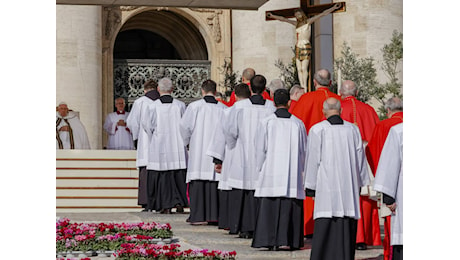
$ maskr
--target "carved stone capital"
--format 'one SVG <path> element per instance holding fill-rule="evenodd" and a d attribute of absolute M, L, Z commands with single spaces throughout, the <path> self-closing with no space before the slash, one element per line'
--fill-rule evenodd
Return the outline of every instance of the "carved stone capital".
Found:
<path fill-rule="evenodd" d="M 120 7 L 119 7 L 108 6 L 104 7 L 104 30 L 103 28 L 104 35 L 106 39 L 110 39 L 113 33 L 118 27 L 121 23 L 121 12 Z"/>
<path fill-rule="evenodd" d="M 220 19 L 219 17 L 223 14 L 222 10 L 212 9 L 195 8 L 191 8 L 192 11 L 203 13 L 207 13 L 210 14 L 206 17 L 207 23 L 211 30 L 213 35 L 213 37 L 216 43 L 220 43 L 222 39 L 221 27 L 220 23 Z"/>

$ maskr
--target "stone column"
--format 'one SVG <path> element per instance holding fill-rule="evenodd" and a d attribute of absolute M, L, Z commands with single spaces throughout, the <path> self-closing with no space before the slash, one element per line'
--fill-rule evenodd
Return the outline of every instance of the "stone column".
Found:
<path fill-rule="evenodd" d="M 315 71 L 321 68 L 328 69 L 333 75 L 333 59 L 334 61 L 333 52 L 333 29 L 332 25 L 333 21 L 333 14 L 329 14 L 313 24 L 312 29 L 312 41 L 314 48 L 314 59 L 311 63 L 311 77 L 313 77 Z M 323 4 L 331 3 L 333 1 L 327 0 L 316 0 L 314 4 L 316 5 Z M 313 86 L 311 90 L 314 90 Z"/>
<path fill-rule="evenodd" d="M 102 149 L 102 129 L 103 121 L 100 102 L 102 97 L 101 86 L 102 76 L 101 69 L 102 65 L 101 42 L 101 6 L 67 5 L 56 5 L 56 105 L 61 101 L 67 102 L 70 109 L 78 111 L 80 115 L 80 119 L 85 126 L 87 131 L 90 143 L 92 149 Z"/>

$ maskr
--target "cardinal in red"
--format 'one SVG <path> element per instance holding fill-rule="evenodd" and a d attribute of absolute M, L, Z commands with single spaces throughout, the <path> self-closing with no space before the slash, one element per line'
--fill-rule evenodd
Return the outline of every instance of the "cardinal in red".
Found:
<path fill-rule="evenodd" d="M 342 119 L 357 125 L 360 131 L 363 144 L 367 144 L 371 137 L 376 124 L 380 121 L 373 107 L 365 103 L 360 101 L 356 98 L 358 90 L 354 82 L 350 80 L 345 80 L 340 87 L 339 92 L 342 98 L 342 111 L 341 115 Z M 363 250 L 367 249 L 367 245 L 377 246 L 382 244 L 380 234 L 379 215 L 378 211 L 377 196 L 375 196 L 371 199 L 372 194 L 371 193 L 369 187 L 365 187 L 360 197 L 360 209 L 361 217 L 358 221 L 357 234 L 356 241 L 358 250 Z"/>
<path fill-rule="evenodd" d="M 247 68 L 243 70 L 241 81 L 242 79 L 242 83 L 244 83 L 250 86 L 250 81 L 254 76 L 256 73 L 254 69 L 252 68 Z M 229 107 L 233 106 L 233 105 L 236 101 L 235 91 L 232 91 L 229 101 L 224 103 L 226 105 Z M 265 99 L 273 100 L 270 96 L 270 95 L 267 91 L 263 91 L 262 93 L 262 97 Z"/>
<path fill-rule="evenodd" d="M 381 152 L 390 129 L 393 126 L 403 122 L 403 104 L 402 100 L 396 97 L 393 97 L 388 100 L 385 105 L 385 109 L 387 110 L 388 119 L 382 121 L 377 124 L 374 128 L 374 130 L 366 148 L 366 154 L 369 165 L 374 175 L 376 173 L 380 157 Z M 383 244 L 384 250 L 384 260 L 390 260 L 392 254 L 391 249 L 390 241 L 391 232 L 390 234 L 391 226 L 391 216 L 386 216 L 384 223 L 384 230 L 385 232 Z"/>
<path fill-rule="evenodd" d="M 323 113 L 323 102 L 328 98 L 332 97 L 340 100 L 341 98 L 336 94 L 330 91 L 331 79 L 331 75 L 329 71 L 325 69 L 320 69 L 315 74 L 313 80 L 315 91 L 309 92 L 302 95 L 292 110 L 292 114 L 299 118 L 304 122 L 307 133 L 313 125 L 326 119 Z M 313 229 L 314 225 L 313 214 L 314 202 L 311 197 L 306 197 L 304 201 L 304 235 L 308 236 L 313 234 Z"/>

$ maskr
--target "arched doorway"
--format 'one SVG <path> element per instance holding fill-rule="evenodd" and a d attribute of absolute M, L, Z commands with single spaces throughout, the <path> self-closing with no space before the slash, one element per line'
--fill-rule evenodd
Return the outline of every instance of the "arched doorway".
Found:
<path fill-rule="evenodd" d="M 178 60 L 182 60 L 179 54 L 172 44 L 164 38 L 153 32 L 145 30 L 135 29 L 122 31 L 118 34 L 114 46 L 113 57 L 115 60 L 122 59 L 157 59 Z"/>
<path fill-rule="evenodd" d="M 136 99 L 143 95 L 143 83 L 150 79 L 158 80 L 165 76 L 171 78 L 175 86 L 174 97 L 181 99 L 187 103 L 200 97 L 200 86 L 202 82 L 210 77 L 210 64 L 205 41 L 196 27 L 182 16 L 170 11 L 149 10 L 138 14 L 130 18 L 121 28 L 115 40 L 113 51 L 113 74 L 114 80 L 113 97 L 124 97 L 127 101 L 128 111 Z"/>
<path fill-rule="evenodd" d="M 208 66 L 211 73 L 204 76 L 220 83 L 224 77 L 220 69 L 231 56 L 231 10 L 225 10 L 157 7 L 123 6 L 119 7 L 105 6 L 102 13 L 102 85 L 100 90 L 102 95 L 102 118 L 114 110 L 114 87 L 120 83 L 115 82 L 114 70 L 116 63 L 114 56 L 114 49 L 117 38 L 122 32 L 133 30 L 140 30 L 154 33 L 168 41 L 175 49 L 180 59 L 167 61 L 176 63 L 179 61 L 187 66 L 196 61 L 200 62 L 199 66 Z M 144 80 L 142 73 L 136 77 L 132 77 L 140 86 Z M 190 82 L 187 77 L 179 77 L 182 86 L 186 86 Z M 105 144 L 107 138 L 105 132 L 102 131 L 102 143 Z M 151 61 L 165 61 L 161 59 L 144 59 Z M 144 94 L 141 89 L 139 95 Z"/>

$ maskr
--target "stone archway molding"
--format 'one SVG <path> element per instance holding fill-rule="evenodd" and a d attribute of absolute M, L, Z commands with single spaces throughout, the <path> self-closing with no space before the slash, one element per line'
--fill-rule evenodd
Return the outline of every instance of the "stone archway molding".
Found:
<path fill-rule="evenodd" d="M 207 60 L 211 61 L 211 79 L 219 83 L 224 78 L 221 73 L 221 69 L 227 59 L 231 57 L 231 31 L 230 27 L 231 23 L 231 11 L 219 9 L 197 9 L 162 7 L 115 6 L 107 6 L 102 9 L 103 38 L 102 41 L 102 114 L 105 115 L 113 110 L 113 50 L 117 34 L 122 30 L 137 29 L 149 30 L 158 34 L 170 41 L 184 60 Z M 103 132 L 103 143 L 105 144 L 107 138 Z"/>
<path fill-rule="evenodd" d="M 183 60 L 207 60 L 208 58 L 206 43 L 198 29 L 186 19 L 182 16 L 168 10 L 163 10 L 159 11 L 155 10 L 149 10 L 140 13 L 133 16 L 121 27 L 120 32 L 135 29 L 140 29 L 153 32 L 161 36 L 170 42 L 176 49 Z"/>

